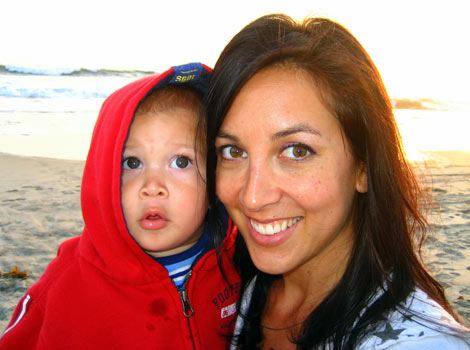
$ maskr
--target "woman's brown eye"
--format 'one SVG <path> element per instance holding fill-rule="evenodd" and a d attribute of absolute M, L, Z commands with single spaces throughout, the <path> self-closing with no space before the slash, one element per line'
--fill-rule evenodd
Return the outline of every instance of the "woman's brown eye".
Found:
<path fill-rule="evenodd" d="M 300 146 L 294 146 L 293 151 L 293 153 L 294 157 L 299 158 L 305 157 L 307 155 L 307 151 L 304 147 Z"/>
<path fill-rule="evenodd" d="M 286 147 L 282 152 L 282 157 L 295 160 L 301 160 L 308 157 L 313 154 L 315 154 L 315 153 L 310 147 L 300 144 L 296 144 Z"/>
<path fill-rule="evenodd" d="M 238 158 L 242 156 L 243 155 L 243 151 L 239 148 L 235 146 L 231 146 L 229 151 L 232 158 Z"/>
<path fill-rule="evenodd" d="M 223 146 L 218 149 L 218 153 L 221 157 L 222 159 L 231 160 L 238 159 L 242 159 L 247 157 L 247 153 L 241 148 L 237 146 L 231 145 L 225 145 L 227 146 Z"/>

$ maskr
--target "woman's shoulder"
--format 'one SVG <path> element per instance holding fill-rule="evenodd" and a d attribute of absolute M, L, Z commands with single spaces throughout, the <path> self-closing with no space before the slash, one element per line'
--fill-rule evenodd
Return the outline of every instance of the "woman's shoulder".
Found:
<path fill-rule="evenodd" d="M 470 349 L 470 330 L 459 323 L 436 302 L 432 299 L 422 290 L 416 289 L 398 309 L 390 314 L 384 322 L 377 329 L 364 339 L 359 349 L 364 350 L 372 349 L 376 350 L 411 349 Z"/>

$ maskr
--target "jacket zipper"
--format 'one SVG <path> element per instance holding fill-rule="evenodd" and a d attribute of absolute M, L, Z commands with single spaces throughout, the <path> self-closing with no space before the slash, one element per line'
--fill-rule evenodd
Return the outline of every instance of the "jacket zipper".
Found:
<path fill-rule="evenodd" d="M 179 290 L 180 297 L 183 305 L 183 313 L 185 317 L 189 318 L 194 314 L 194 310 L 192 308 L 188 297 L 187 292 L 184 288 L 183 290 Z"/>
<path fill-rule="evenodd" d="M 186 288 L 188 281 L 192 274 L 192 269 L 187 275 L 184 284 L 183 289 L 179 290 L 178 291 L 179 294 L 182 302 L 183 310 L 183 315 L 186 317 L 188 325 L 189 332 L 193 347 L 193 349 L 196 349 L 194 338 L 190 322 L 190 317 L 192 317 L 194 313 L 194 311 L 190 303 Z"/>

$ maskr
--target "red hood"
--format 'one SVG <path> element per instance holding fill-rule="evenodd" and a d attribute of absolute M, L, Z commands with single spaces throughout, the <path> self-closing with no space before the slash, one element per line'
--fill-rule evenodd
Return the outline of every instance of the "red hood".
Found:
<path fill-rule="evenodd" d="M 184 84 L 192 87 L 204 93 L 212 70 L 205 65 L 193 64 L 174 67 L 163 73 L 149 76 L 134 82 L 118 90 L 109 96 L 103 104 L 94 130 L 83 176 L 81 196 L 82 209 L 85 225 L 80 242 L 80 253 L 81 257 L 115 279 L 126 283 L 141 284 L 149 282 L 167 272 L 141 249 L 128 232 L 121 208 L 120 193 L 121 162 L 123 148 L 134 113 L 141 100 L 153 90 L 169 84 Z"/>

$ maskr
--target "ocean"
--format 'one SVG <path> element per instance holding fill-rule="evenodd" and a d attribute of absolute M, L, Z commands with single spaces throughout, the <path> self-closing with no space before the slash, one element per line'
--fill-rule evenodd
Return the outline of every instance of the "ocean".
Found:
<path fill-rule="evenodd" d="M 101 104 L 108 95 L 120 87 L 154 72 L 136 71 L 99 70 L 63 68 L 40 68 L 0 65 L 0 152 L 20 155 L 67 159 L 85 159 L 87 154 L 91 135 Z"/>
<path fill-rule="evenodd" d="M 95 70 L 82 68 L 42 68 L 0 65 L 0 152 L 28 156 L 35 156 L 64 159 L 85 159 L 87 154 L 92 131 L 101 105 L 105 98 L 115 90 L 134 80 L 153 73 L 144 71 L 126 70 L 121 71 L 104 69 Z M 470 129 L 470 100 L 464 102 L 398 98 L 393 100 L 396 119 L 402 135 L 405 148 L 409 159 L 418 161 L 426 158 L 425 151 L 446 151 L 451 150 L 470 151 L 470 139 L 467 134 Z"/>

